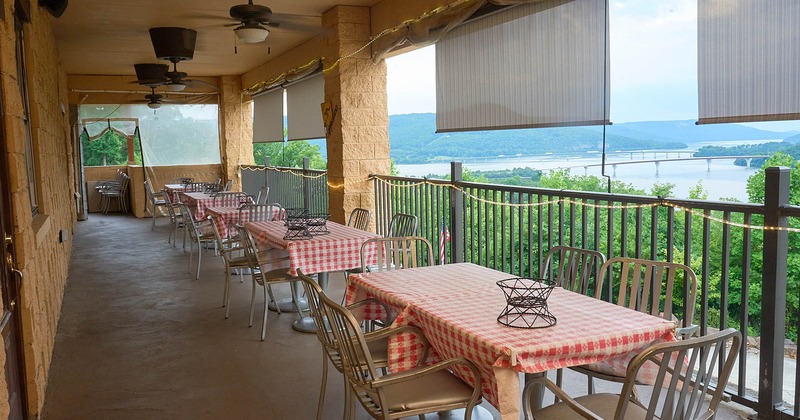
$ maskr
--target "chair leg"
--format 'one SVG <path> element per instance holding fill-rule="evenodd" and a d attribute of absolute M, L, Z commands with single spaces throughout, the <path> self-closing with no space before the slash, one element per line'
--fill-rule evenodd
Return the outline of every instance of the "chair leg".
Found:
<path fill-rule="evenodd" d="M 587 391 L 589 395 L 595 394 L 594 393 L 594 388 L 593 377 L 591 376 L 587 376 Z"/>
<path fill-rule="evenodd" d="M 203 251 L 202 246 L 202 242 L 198 240 L 198 257 L 196 274 L 195 279 L 199 281 L 199 272 L 201 264 L 202 252 Z"/>
<path fill-rule="evenodd" d="M 561 388 L 563 381 L 563 369 L 557 369 L 556 372 L 556 383 L 559 388 Z M 556 395 L 554 399 L 554 403 L 558 403 L 560 400 L 557 395 Z"/>
<path fill-rule="evenodd" d="M 257 283 L 254 279 L 252 282 L 251 303 L 250 308 L 249 327 L 252 327 L 253 322 L 254 310 L 255 297 L 256 291 Z"/>
<path fill-rule="evenodd" d="M 193 242 L 190 242 L 190 253 L 189 264 L 187 269 L 187 273 L 191 274 L 191 267 L 193 259 Z"/>
<path fill-rule="evenodd" d="M 154 230 L 155 226 L 156 217 L 155 214 L 155 204 L 153 205 L 152 218 L 152 223 L 151 230 Z"/>
<path fill-rule="evenodd" d="M 323 347 L 322 352 L 322 361 L 323 363 L 322 376 L 318 406 L 316 420 L 321 420 L 326 390 L 328 369 L 328 358 L 326 352 Z M 345 406 L 345 413 L 346 411 L 346 404 Z"/>
<path fill-rule="evenodd" d="M 222 306 L 225 307 L 227 306 L 230 280 L 230 270 L 231 270 L 227 263 L 225 265 L 225 280 L 223 294 L 223 302 Z"/>
<path fill-rule="evenodd" d="M 278 306 L 277 301 L 274 297 L 271 287 L 271 285 L 267 285 L 264 287 L 267 287 L 269 296 L 270 302 L 275 303 L 277 313 L 280 315 L 281 313 L 281 309 L 279 305 Z"/>
<path fill-rule="evenodd" d="M 264 341 L 266 333 L 268 313 L 269 312 L 268 307 L 268 294 L 265 286 L 264 289 L 264 302 L 263 319 L 262 324 L 261 341 Z"/>
<path fill-rule="evenodd" d="M 345 401 L 347 408 L 344 419 L 348 420 L 354 420 L 356 408 L 355 403 L 356 398 L 354 398 L 353 391 L 346 376 L 343 373 L 344 385 L 345 397 L 346 399 Z"/>

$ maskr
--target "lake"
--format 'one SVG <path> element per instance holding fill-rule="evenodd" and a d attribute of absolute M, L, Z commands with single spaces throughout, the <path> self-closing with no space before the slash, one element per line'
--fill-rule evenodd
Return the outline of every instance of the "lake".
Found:
<path fill-rule="evenodd" d="M 749 177 L 753 175 L 757 170 L 734 165 L 732 159 L 712 160 L 710 166 L 705 159 L 689 161 L 661 162 L 657 172 L 655 163 L 619 164 L 614 171 L 612 164 L 632 161 L 653 159 L 653 152 L 622 152 L 608 153 L 606 171 L 612 178 L 649 191 L 654 183 L 674 183 L 674 198 L 688 198 L 689 191 L 701 182 L 704 190 L 708 192 L 708 199 L 733 198 L 743 202 L 747 202 L 746 184 Z M 541 170 L 560 168 L 569 168 L 573 175 L 587 175 L 601 176 L 601 167 L 584 168 L 585 165 L 601 164 L 601 156 L 597 154 L 587 154 L 582 156 L 560 156 L 548 155 L 540 156 L 491 158 L 464 162 L 463 166 L 474 171 L 482 171 L 508 169 L 519 167 L 530 167 Z M 422 177 L 432 174 L 445 175 L 450 173 L 450 164 L 448 162 L 421 164 L 397 164 L 400 176 Z M 767 141 L 736 141 L 705 143 L 692 145 L 693 149 L 707 145 L 730 146 L 763 143 Z M 679 156 L 683 158 L 691 156 L 689 151 L 682 151 Z M 669 158 L 679 157 L 676 153 L 670 153 Z M 658 158 L 665 158 L 664 153 L 659 153 Z"/>

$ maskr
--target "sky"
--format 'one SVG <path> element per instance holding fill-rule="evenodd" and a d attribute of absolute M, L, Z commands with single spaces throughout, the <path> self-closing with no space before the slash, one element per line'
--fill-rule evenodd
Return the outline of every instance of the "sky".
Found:
<path fill-rule="evenodd" d="M 610 19 L 611 89 L 611 103 L 610 116 L 613 123 L 637 121 L 679 120 L 696 120 L 698 115 L 697 72 L 697 0 L 611 0 L 609 4 Z M 436 111 L 435 76 L 435 46 L 430 46 L 387 59 L 388 106 L 390 115 L 410 113 L 432 113 Z M 748 124 L 757 128 L 783 130 L 800 129 L 798 121 Z"/>

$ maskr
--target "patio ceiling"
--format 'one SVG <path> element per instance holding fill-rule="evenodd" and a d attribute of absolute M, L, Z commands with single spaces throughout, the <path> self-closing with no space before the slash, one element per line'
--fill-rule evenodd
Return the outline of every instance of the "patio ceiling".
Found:
<path fill-rule="evenodd" d="M 231 6 L 247 3 L 246 0 L 70 0 L 67 10 L 60 18 L 54 20 L 54 30 L 64 68 L 69 75 L 133 75 L 135 63 L 169 63 L 155 58 L 148 31 L 151 27 L 169 26 L 184 27 L 198 30 L 194 60 L 178 63 L 178 69 L 194 76 L 240 75 L 261 65 L 315 36 L 320 31 L 295 31 L 285 27 L 271 28 L 267 41 L 257 44 L 239 44 L 235 53 L 236 38 L 232 28 L 223 25 L 236 22 L 228 15 Z M 339 3 L 329 0 L 255 0 L 254 3 L 270 7 L 275 14 L 303 15 L 298 21 L 320 27 L 320 16 Z M 372 6 L 380 0 L 348 0 L 347 5 Z"/>

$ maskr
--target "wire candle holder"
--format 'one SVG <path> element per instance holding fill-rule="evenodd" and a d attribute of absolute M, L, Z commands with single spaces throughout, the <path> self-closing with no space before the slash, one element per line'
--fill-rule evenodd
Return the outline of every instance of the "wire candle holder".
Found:
<path fill-rule="evenodd" d="M 548 309 L 547 301 L 555 285 L 555 281 L 526 278 L 511 278 L 496 282 L 505 295 L 507 304 L 497 319 L 498 323 L 514 328 L 533 329 L 550 327 L 557 324 L 557 319 Z"/>
<path fill-rule="evenodd" d="M 285 224 L 287 228 L 287 232 L 284 238 L 288 240 L 299 239 L 309 239 L 316 235 L 321 235 L 330 233 L 327 227 L 327 221 L 330 215 L 326 213 L 310 213 L 307 209 L 299 208 L 289 208 L 285 209 L 286 217 Z"/>

